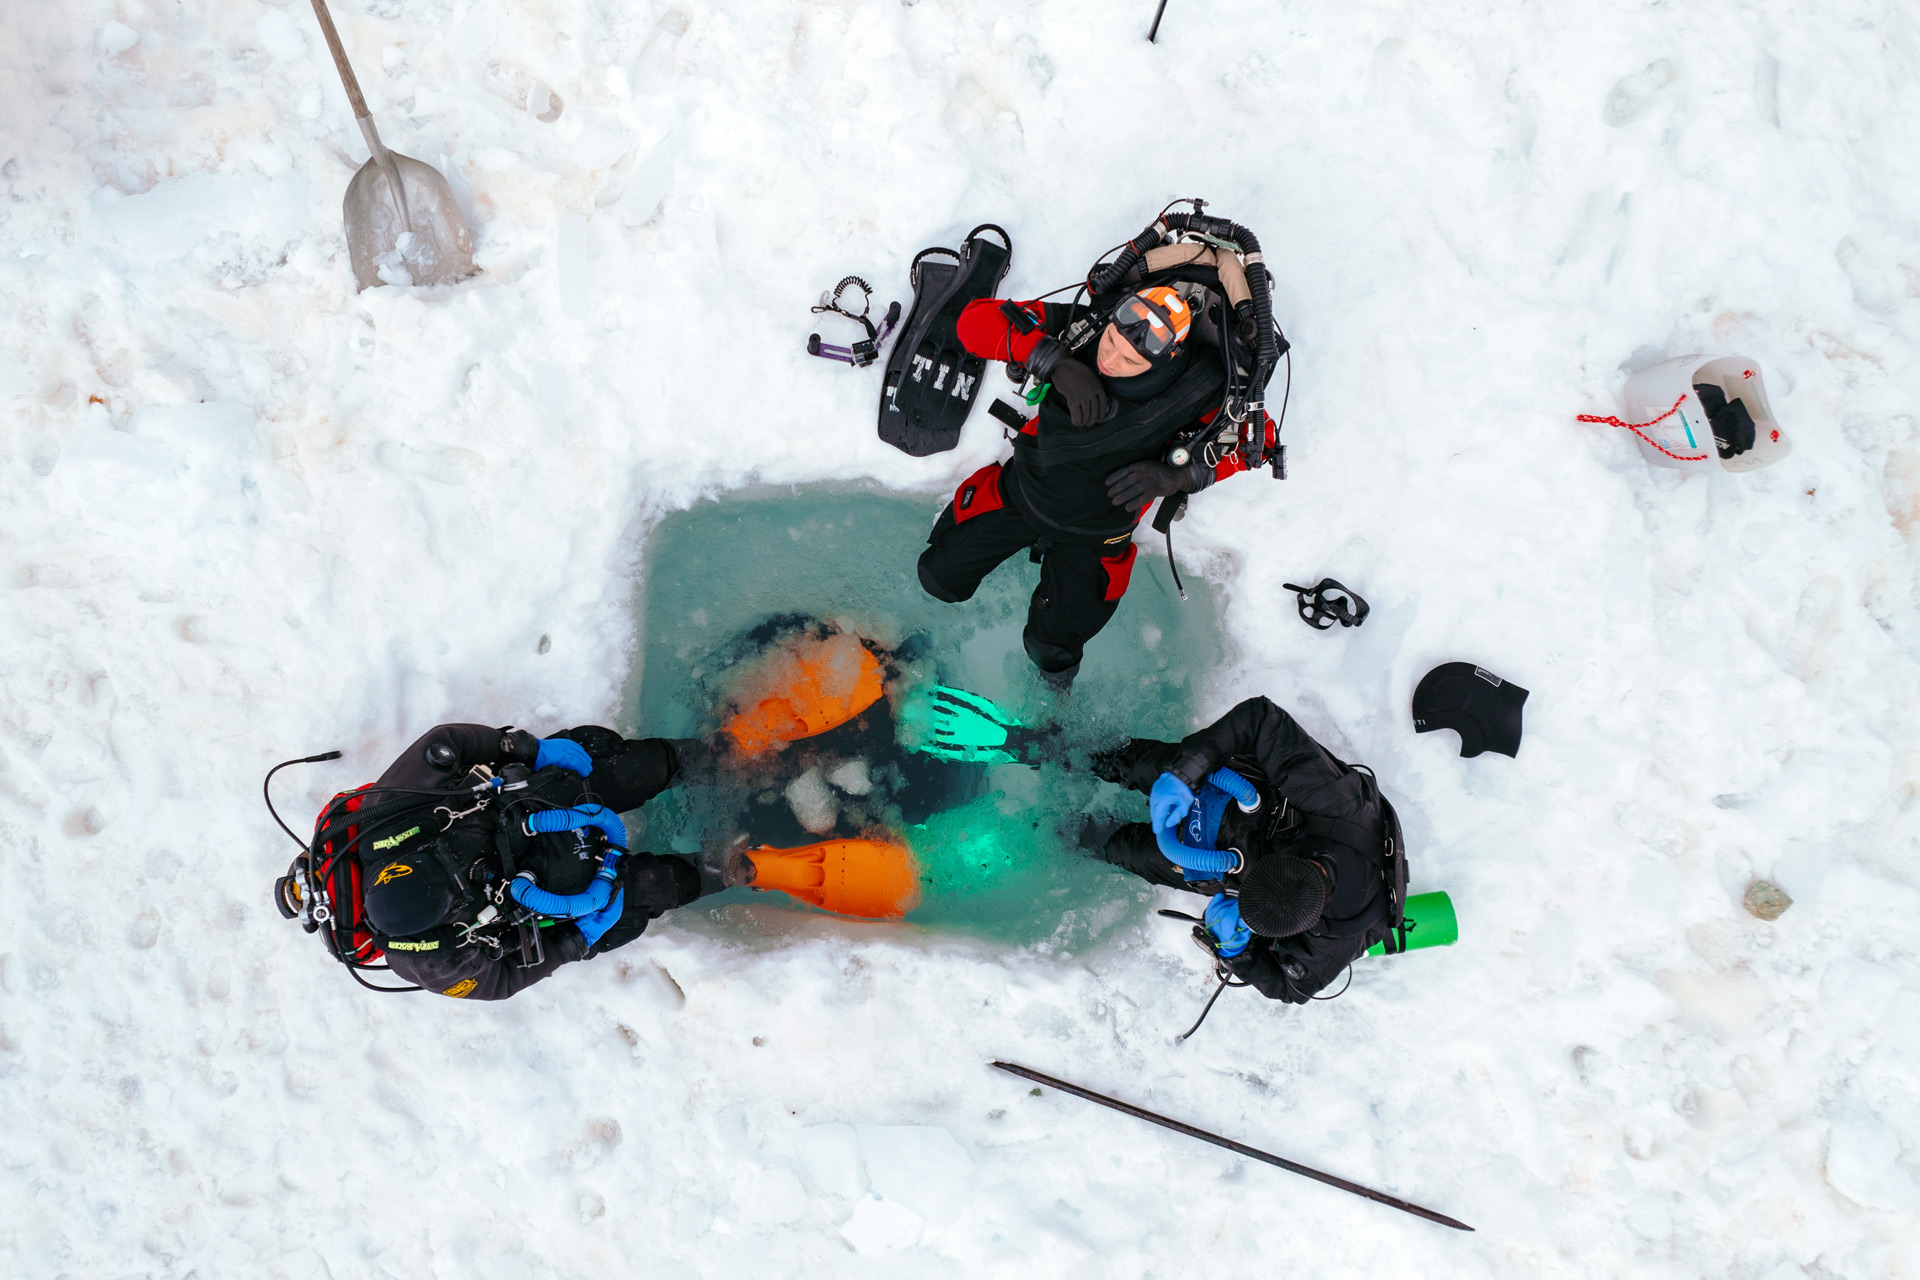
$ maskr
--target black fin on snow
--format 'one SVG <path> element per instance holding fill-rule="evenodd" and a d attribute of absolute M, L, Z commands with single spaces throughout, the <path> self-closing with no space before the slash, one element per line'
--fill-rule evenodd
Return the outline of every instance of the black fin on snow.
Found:
<path fill-rule="evenodd" d="M 971 230 L 959 251 L 931 247 L 916 255 L 909 274 L 915 296 L 905 322 L 889 356 L 879 408 L 879 438 L 915 457 L 953 449 L 973 405 L 986 361 L 965 352 L 956 336 L 959 314 L 969 302 L 993 296 L 1011 263 L 1011 242 L 1005 231 L 992 223 Z M 999 235 L 1003 245 L 981 237 L 982 231 Z M 940 255 L 953 259 L 951 263 L 936 260 Z"/>

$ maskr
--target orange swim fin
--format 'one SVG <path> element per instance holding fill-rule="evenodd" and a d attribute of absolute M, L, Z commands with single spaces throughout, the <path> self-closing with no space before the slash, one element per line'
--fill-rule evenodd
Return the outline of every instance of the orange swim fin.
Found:
<path fill-rule="evenodd" d="M 815 736 L 850 721 L 880 700 L 884 693 L 883 672 L 878 658 L 854 635 L 838 634 L 770 653 L 734 698 L 738 711 L 722 726 L 722 731 L 747 757 L 762 754 L 786 743 Z"/>
<path fill-rule="evenodd" d="M 745 851 L 756 871 L 751 886 L 757 890 L 778 890 L 827 912 L 872 919 L 898 919 L 919 904 L 918 866 L 906 846 L 883 840 L 860 838 L 830 840 L 794 849 L 762 847 Z"/>

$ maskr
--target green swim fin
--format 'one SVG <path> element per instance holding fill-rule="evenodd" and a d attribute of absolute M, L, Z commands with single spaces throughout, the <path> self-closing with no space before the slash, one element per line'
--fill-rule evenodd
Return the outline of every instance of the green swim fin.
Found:
<path fill-rule="evenodd" d="M 930 701 L 932 739 L 916 749 L 943 759 L 976 763 L 1024 763 L 1019 732 L 1024 727 L 1021 721 L 982 696 L 958 688 L 942 685 L 934 687 Z"/>

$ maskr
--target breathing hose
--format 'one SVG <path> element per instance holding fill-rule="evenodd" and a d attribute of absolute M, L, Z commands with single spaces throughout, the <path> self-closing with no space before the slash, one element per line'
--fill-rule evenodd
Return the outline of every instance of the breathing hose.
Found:
<path fill-rule="evenodd" d="M 1156 830 L 1155 837 L 1158 848 L 1167 859 L 1184 870 L 1211 873 L 1218 875 L 1241 870 L 1244 865 L 1244 856 L 1233 850 L 1197 849 L 1180 844 L 1169 830 Z"/>
<path fill-rule="evenodd" d="M 1289 345 L 1274 325 L 1271 292 L 1271 280 L 1257 236 L 1247 228 L 1235 222 L 1198 213 L 1164 215 L 1160 222 L 1169 228 L 1232 241 L 1241 248 L 1247 274 L 1255 331 L 1255 363 L 1248 389 L 1240 404 L 1227 406 L 1241 421 L 1249 467 L 1263 464 L 1267 454 L 1264 424 L 1255 418 L 1264 411 L 1264 393 L 1281 356 Z"/>
<path fill-rule="evenodd" d="M 1160 244 L 1170 226 L 1170 220 L 1164 216 L 1157 219 L 1138 236 L 1124 246 L 1111 263 L 1098 264 L 1088 274 L 1087 285 L 1090 293 L 1096 297 L 1118 284 L 1136 264 L 1142 255 Z"/>
<path fill-rule="evenodd" d="M 1250 229 L 1229 219 L 1199 213 L 1203 203 L 1195 200 L 1195 213 L 1162 213 L 1145 230 L 1121 248 L 1111 263 L 1097 264 L 1087 275 L 1086 287 L 1096 297 L 1115 288 L 1136 268 L 1144 254 L 1161 244 L 1171 232 L 1181 231 L 1231 242 L 1239 248 L 1246 269 L 1251 323 L 1255 331 L 1252 374 L 1242 394 L 1232 384 L 1232 360 L 1228 359 L 1230 383 L 1226 408 L 1230 419 L 1240 424 L 1242 456 L 1250 469 L 1269 462 L 1264 416 L 1264 394 L 1281 358 L 1291 346 L 1274 322 L 1270 274 L 1258 238 Z M 1284 452 L 1272 454 L 1275 477 L 1284 477 Z"/>
<path fill-rule="evenodd" d="M 613 897 L 620 856 L 627 851 L 627 837 L 624 825 L 617 815 L 603 805 L 594 804 L 536 812 L 526 819 L 526 829 L 529 834 L 551 833 L 588 828 L 600 830 L 613 848 L 603 859 L 591 885 L 579 894 L 563 895 L 539 888 L 530 872 L 523 872 L 515 878 L 509 891 L 513 900 L 538 914 L 558 918 L 573 918 L 591 914 L 606 907 Z"/>
<path fill-rule="evenodd" d="M 1155 830 L 1156 844 L 1163 856 L 1184 870 L 1222 875 L 1244 869 L 1244 856 L 1236 850 L 1201 849 L 1181 844 L 1175 838 L 1171 829 Z M 1259 807 L 1261 800 L 1258 790 L 1249 780 L 1232 770 L 1223 767 L 1213 771 L 1205 781 L 1234 799 L 1244 811 L 1251 812 Z"/>
<path fill-rule="evenodd" d="M 531 872 L 522 872 L 513 880 L 509 893 L 514 900 L 537 914 L 557 918 L 573 918 L 592 914 L 606 907 L 613 897 L 619 854 L 609 853 L 603 857 L 600 868 L 588 889 L 574 895 L 561 895 L 539 888 L 533 879 Z"/>
<path fill-rule="evenodd" d="M 1260 397 L 1287 344 L 1274 328 L 1271 292 L 1271 280 L 1257 236 L 1249 229 L 1230 220 L 1199 214 L 1169 214 L 1162 220 L 1170 229 L 1190 231 L 1232 241 L 1242 248 L 1257 329 L 1256 369 L 1253 381 L 1253 396 Z"/>
<path fill-rule="evenodd" d="M 1252 812 L 1260 806 L 1261 800 L 1258 790 L 1252 782 L 1233 770 L 1223 767 L 1215 770 L 1206 780 L 1212 785 L 1227 793 L 1247 812 Z"/>
<path fill-rule="evenodd" d="M 559 832 L 589 827 L 599 829 L 615 849 L 623 853 L 627 850 L 628 842 L 623 822 L 610 810 L 603 805 L 593 804 L 569 808 L 545 810 L 530 815 L 526 821 L 526 831 L 530 834 Z"/>

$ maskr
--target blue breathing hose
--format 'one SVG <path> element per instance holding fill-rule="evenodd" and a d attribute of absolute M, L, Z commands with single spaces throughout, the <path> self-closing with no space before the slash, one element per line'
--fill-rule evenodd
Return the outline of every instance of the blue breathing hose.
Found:
<path fill-rule="evenodd" d="M 540 915 L 558 918 L 573 918 L 591 914 L 606 907 L 613 897 L 619 858 L 627 849 L 627 835 L 621 819 L 603 805 L 586 805 L 572 808 L 540 811 L 529 816 L 525 824 L 529 833 L 551 833 L 591 827 L 600 830 L 614 848 L 603 859 L 591 885 L 579 894 L 562 895 L 539 888 L 528 872 L 516 877 L 509 891 L 515 901 Z"/>
<path fill-rule="evenodd" d="M 1215 770 L 1206 781 L 1228 793 L 1244 810 L 1250 812 L 1260 805 L 1260 797 L 1257 788 L 1247 779 L 1233 770 L 1223 767 Z"/>
<path fill-rule="evenodd" d="M 624 825 L 617 815 L 602 805 L 595 804 L 562 809 L 554 809 L 537 812 L 527 817 L 526 826 L 529 834 L 562 832 L 587 827 L 597 828 L 604 833 L 609 843 L 618 851 L 625 852 L 629 846 Z"/>
<path fill-rule="evenodd" d="M 618 854 L 610 853 L 603 858 L 600 868 L 588 889 L 578 894 L 562 895 L 539 888 L 532 879 L 531 873 L 521 873 L 513 882 L 509 892 L 513 899 L 537 914 L 557 918 L 573 918 L 592 914 L 606 907 L 613 897 L 617 874 Z"/>
<path fill-rule="evenodd" d="M 1155 831 L 1156 844 L 1164 857 L 1184 870 L 1222 874 L 1238 869 L 1242 856 L 1230 850 L 1196 849 L 1178 843 L 1168 830 Z"/>
<path fill-rule="evenodd" d="M 1192 847 L 1181 843 L 1174 837 L 1176 828 L 1155 831 L 1156 844 L 1164 857 L 1184 870 L 1219 875 L 1239 869 L 1243 858 L 1234 851 Z M 1248 779 L 1225 767 L 1214 770 L 1205 781 L 1239 803 L 1244 810 L 1250 811 L 1258 807 L 1260 799 L 1257 789 Z"/>

